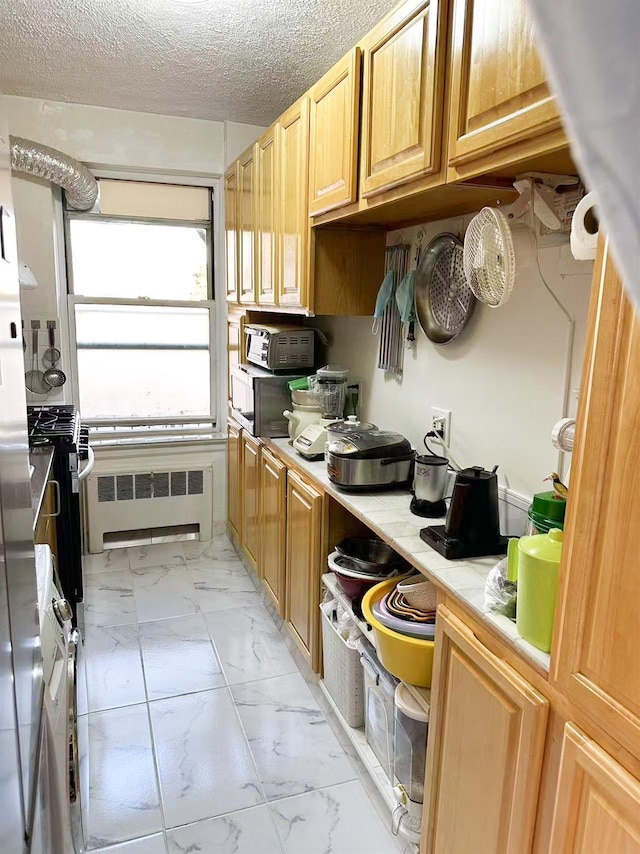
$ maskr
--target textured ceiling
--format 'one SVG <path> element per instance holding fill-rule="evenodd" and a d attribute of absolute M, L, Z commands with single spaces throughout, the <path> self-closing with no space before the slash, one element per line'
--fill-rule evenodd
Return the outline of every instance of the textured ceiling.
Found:
<path fill-rule="evenodd" d="M 172 115 L 268 125 L 383 16 L 395 4 L 393 0 L 202 0 L 188 3 L 175 0 L 0 0 L 0 93 Z"/>

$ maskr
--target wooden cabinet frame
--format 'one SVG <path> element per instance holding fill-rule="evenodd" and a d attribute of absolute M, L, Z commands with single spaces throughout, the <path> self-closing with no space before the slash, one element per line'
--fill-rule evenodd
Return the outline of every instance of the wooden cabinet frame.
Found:
<path fill-rule="evenodd" d="M 361 51 L 357 46 L 338 62 L 310 91 L 310 146 L 309 169 L 309 214 L 313 216 L 355 201 L 357 196 L 357 177 Z M 332 151 L 326 151 L 320 146 L 319 138 L 322 125 L 330 123 L 327 116 L 319 117 L 319 110 L 325 99 L 333 94 L 339 86 L 344 86 L 344 93 L 338 107 L 344 110 L 344 134 L 340 135 L 338 129 L 343 123 L 336 119 L 336 124 L 324 133 L 332 138 Z M 326 159 L 333 160 L 336 166 L 336 181 L 323 187 L 319 174 L 321 162 Z"/>
<path fill-rule="evenodd" d="M 421 854 L 460 854 L 460 840 L 453 839 L 459 816 L 468 821 L 467 838 L 481 822 L 485 840 L 493 833 L 497 850 L 509 854 L 525 854 L 532 845 L 546 731 L 548 701 L 511 667 L 482 644 L 469 627 L 442 604 L 438 610 L 435 663 L 425 785 L 425 800 Z M 453 682 L 461 674 L 467 674 L 469 683 L 487 699 L 487 708 L 500 709 L 502 714 L 493 718 L 482 714 L 469 698 L 455 697 L 458 704 L 471 703 L 467 708 L 456 707 L 453 715 L 451 693 Z M 500 802 L 492 801 L 493 815 L 487 815 L 487 792 L 499 792 Z M 492 739 L 502 744 L 500 755 L 489 757 Z M 466 743 L 479 747 L 474 756 L 462 755 Z M 493 762 L 479 763 L 483 751 Z"/>
<path fill-rule="evenodd" d="M 413 179 L 434 173 L 440 169 L 443 126 L 437 119 L 443 117 L 444 73 L 446 50 L 446 2 L 442 0 L 412 0 L 398 7 L 368 34 L 363 44 L 363 79 L 360 157 L 360 195 L 365 198 Z M 408 71 L 398 65 L 404 57 L 398 43 L 401 39 L 409 43 L 404 47 L 419 63 L 418 78 L 402 80 Z M 378 80 L 375 66 L 386 54 L 396 49 L 400 55 L 389 60 L 388 67 L 380 70 Z M 411 141 L 393 142 L 391 134 L 400 134 L 413 124 L 414 133 Z M 385 157 L 378 153 L 377 162 L 373 162 L 376 149 L 386 149 Z M 420 48 L 411 43 L 420 35 Z M 383 86 L 384 91 L 378 92 L 377 85 Z"/>
<path fill-rule="evenodd" d="M 240 304 L 255 304 L 257 279 L 256 266 L 256 197 L 257 193 L 256 172 L 256 157 L 257 143 L 244 153 L 238 160 L 238 198 L 237 202 L 238 252 L 238 296 Z"/>
<path fill-rule="evenodd" d="M 237 303 L 239 298 L 239 281 L 238 258 L 239 253 L 238 240 L 238 224 L 237 220 L 238 210 L 238 161 L 236 161 L 224 175 L 225 225 L 225 260 L 226 282 L 226 297 L 229 302 Z"/>

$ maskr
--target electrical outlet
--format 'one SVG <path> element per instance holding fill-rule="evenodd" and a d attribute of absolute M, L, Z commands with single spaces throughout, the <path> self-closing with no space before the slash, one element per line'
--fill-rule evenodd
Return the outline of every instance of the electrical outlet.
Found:
<path fill-rule="evenodd" d="M 431 407 L 431 430 L 436 431 L 446 445 L 450 445 L 451 423 L 451 411 L 435 407 Z"/>

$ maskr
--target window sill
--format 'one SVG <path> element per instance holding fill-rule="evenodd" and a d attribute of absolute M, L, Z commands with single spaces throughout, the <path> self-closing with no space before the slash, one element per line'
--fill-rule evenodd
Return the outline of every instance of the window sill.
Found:
<path fill-rule="evenodd" d="M 90 436 L 90 442 L 94 451 L 107 450 L 124 450 L 134 448 L 154 448 L 197 445 L 226 442 L 226 437 L 221 433 L 214 431 L 213 432 L 197 436 L 193 435 L 188 436 L 162 437 L 136 436 L 116 439 L 96 438 Z"/>

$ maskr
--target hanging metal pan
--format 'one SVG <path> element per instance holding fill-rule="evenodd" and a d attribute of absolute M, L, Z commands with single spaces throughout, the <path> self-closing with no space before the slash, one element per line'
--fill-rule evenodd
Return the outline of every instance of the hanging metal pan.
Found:
<path fill-rule="evenodd" d="M 455 339 L 465 327 L 472 313 L 477 301 L 468 285 L 463 268 L 463 244 L 455 235 L 443 233 L 432 240 L 421 256 L 415 282 L 415 297 L 416 311 L 421 328 L 430 340 L 437 344 L 445 344 Z"/>

